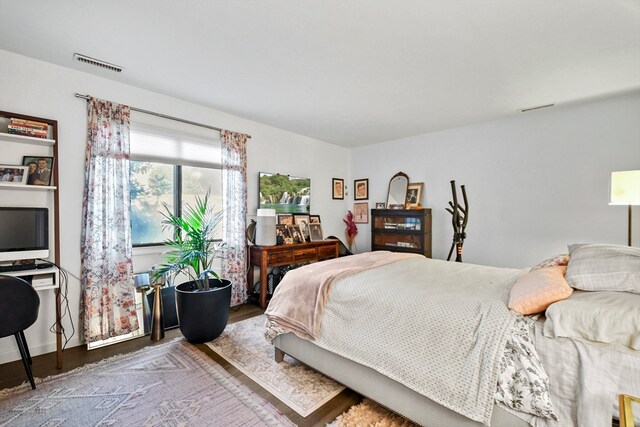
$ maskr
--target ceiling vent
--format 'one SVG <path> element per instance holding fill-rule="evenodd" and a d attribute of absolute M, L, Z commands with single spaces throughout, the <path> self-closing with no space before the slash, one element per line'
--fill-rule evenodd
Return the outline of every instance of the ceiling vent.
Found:
<path fill-rule="evenodd" d="M 531 107 L 529 107 L 516 110 L 522 113 L 540 109 L 551 107 L 555 105 L 555 103 L 551 103 L 549 104 L 537 106 Z"/>
<path fill-rule="evenodd" d="M 103 61 L 83 55 L 82 54 L 74 53 L 74 60 L 105 69 L 119 73 L 123 71 L 123 67 Z"/>

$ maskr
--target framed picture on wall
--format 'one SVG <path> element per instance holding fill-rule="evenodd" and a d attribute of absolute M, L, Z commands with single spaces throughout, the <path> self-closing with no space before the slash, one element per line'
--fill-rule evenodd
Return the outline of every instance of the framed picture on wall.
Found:
<path fill-rule="evenodd" d="M 51 186 L 52 178 L 54 163 L 54 157 L 32 156 L 23 156 L 23 166 L 28 166 L 28 174 L 27 185 L 34 185 Z"/>
<path fill-rule="evenodd" d="M 320 216 L 318 215 L 310 215 L 310 223 L 313 224 L 319 224 L 321 223 Z"/>
<path fill-rule="evenodd" d="M 386 207 L 386 203 L 382 202 L 377 202 L 376 205 L 376 209 L 385 209 Z"/>
<path fill-rule="evenodd" d="M 343 200 L 344 198 L 344 179 L 336 178 L 332 178 L 332 199 L 339 200 Z"/>
<path fill-rule="evenodd" d="M 424 183 L 420 182 L 421 183 L 409 183 L 407 188 L 406 207 L 417 207 L 422 204 L 422 198 Z"/>
<path fill-rule="evenodd" d="M 360 179 L 358 180 L 354 180 L 354 190 L 355 188 L 354 200 L 367 200 L 368 198 L 368 179 Z"/>
<path fill-rule="evenodd" d="M 354 203 L 354 222 L 357 223 L 368 223 L 368 203 L 366 202 L 362 202 L 360 203 Z"/>

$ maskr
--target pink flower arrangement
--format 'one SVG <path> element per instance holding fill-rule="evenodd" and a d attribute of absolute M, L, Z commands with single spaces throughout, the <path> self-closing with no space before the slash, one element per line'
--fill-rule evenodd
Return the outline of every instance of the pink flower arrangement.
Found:
<path fill-rule="evenodd" d="M 345 233 L 348 245 L 350 250 L 351 250 L 354 244 L 356 236 L 358 232 L 357 226 L 353 219 L 353 213 L 349 210 L 346 216 L 343 221 L 346 225 Z"/>

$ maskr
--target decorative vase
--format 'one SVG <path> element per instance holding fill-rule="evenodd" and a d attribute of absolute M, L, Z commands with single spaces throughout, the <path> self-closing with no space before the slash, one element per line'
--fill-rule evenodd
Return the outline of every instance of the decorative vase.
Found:
<path fill-rule="evenodd" d="M 231 298 L 231 281 L 210 279 L 210 290 L 198 290 L 197 282 L 193 281 L 182 283 L 176 286 L 176 306 L 180 329 L 184 337 L 191 343 L 203 343 L 217 338 L 223 331 L 227 324 Z"/>

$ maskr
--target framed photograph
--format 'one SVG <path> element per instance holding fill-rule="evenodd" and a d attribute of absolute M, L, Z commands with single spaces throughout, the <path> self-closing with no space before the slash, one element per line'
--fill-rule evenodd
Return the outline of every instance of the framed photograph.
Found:
<path fill-rule="evenodd" d="M 310 224 L 319 224 L 321 223 L 320 216 L 318 215 L 310 215 Z"/>
<path fill-rule="evenodd" d="M 382 202 L 377 202 L 376 205 L 376 209 L 386 209 L 386 203 Z"/>
<path fill-rule="evenodd" d="M 318 241 L 322 241 L 323 239 L 323 235 L 322 228 L 320 223 L 311 223 L 310 225 L 309 223 L 310 236 L 310 240 L 311 242 Z"/>
<path fill-rule="evenodd" d="M 23 156 L 23 166 L 28 167 L 28 172 L 27 185 L 36 185 L 51 186 L 54 163 L 54 157 L 34 156 Z"/>
<path fill-rule="evenodd" d="M 409 183 L 407 191 L 406 203 L 407 207 L 416 207 L 422 203 L 422 196 L 424 184 L 423 181 L 419 183 Z"/>
<path fill-rule="evenodd" d="M 294 243 L 287 225 L 279 224 L 277 225 L 276 226 L 276 240 L 277 244 L 291 244 Z"/>
<path fill-rule="evenodd" d="M 354 190 L 355 188 L 354 200 L 367 200 L 368 198 L 368 179 L 360 179 L 358 180 L 354 180 Z"/>
<path fill-rule="evenodd" d="M 294 243 L 305 243 L 305 239 L 301 231 L 300 226 L 296 225 L 291 225 L 287 226 L 290 232 L 293 242 Z"/>
<path fill-rule="evenodd" d="M 277 217 L 278 224 L 285 225 L 293 225 L 293 215 L 291 214 L 278 214 Z"/>
<path fill-rule="evenodd" d="M 368 216 L 368 202 L 362 202 L 360 203 L 354 203 L 354 211 L 353 209 L 354 217 L 354 223 L 369 223 Z"/>
<path fill-rule="evenodd" d="M 332 199 L 341 200 L 345 199 L 344 198 L 344 180 L 339 178 L 332 178 Z"/>
<path fill-rule="evenodd" d="M 4 184 L 19 185 L 24 185 L 27 183 L 28 175 L 28 166 L 6 165 L 0 164 L 0 183 Z"/>
<path fill-rule="evenodd" d="M 309 240 L 310 235 L 309 234 L 310 215 L 302 214 L 293 214 L 293 224 L 299 226 L 303 236 L 305 240 Z"/>

